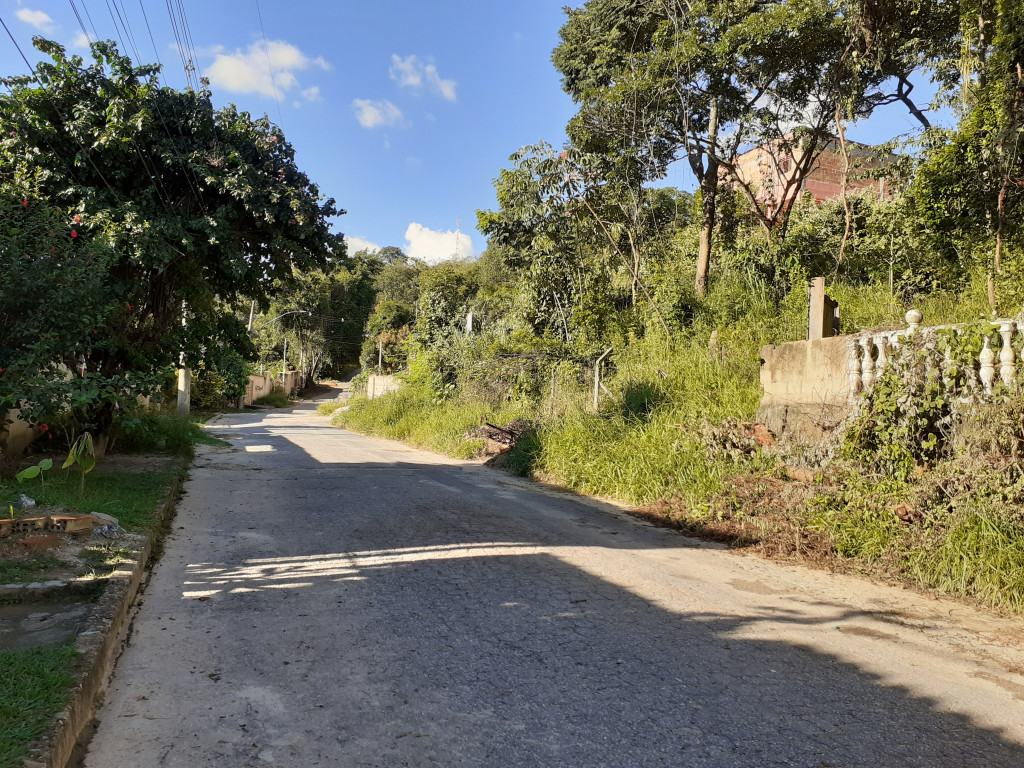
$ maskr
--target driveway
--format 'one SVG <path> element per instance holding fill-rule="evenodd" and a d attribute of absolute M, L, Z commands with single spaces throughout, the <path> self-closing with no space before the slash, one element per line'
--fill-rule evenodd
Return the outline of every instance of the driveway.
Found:
<path fill-rule="evenodd" d="M 204 449 L 197 458 L 175 524 L 134 621 L 130 642 L 116 669 L 85 764 L 89 768 L 133 766 L 528 766 L 843 767 L 1024 766 L 1024 661 L 1022 624 L 905 591 L 740 555 L 643 524 L 606 505 L 528 483 L 487 468 L 332 428 L 312 405 L 222 417 L 212 428 L 232 446 Z"/>

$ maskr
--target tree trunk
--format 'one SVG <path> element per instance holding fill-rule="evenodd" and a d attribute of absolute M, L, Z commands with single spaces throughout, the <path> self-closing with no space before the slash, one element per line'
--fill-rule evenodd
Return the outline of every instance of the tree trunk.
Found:
<path fill-rule="evenodd" d="M 716 214 L 716 207 L 719 178 L 719 165 L 714 156 L 708 155 L 707 166 L 700 181 L 700 187 L 702 195 L 702 212 L 695 284 L 695 293 L 698 298 L 704 297 L 707 293 L 712 245 Z M 710 148 L 714 151 L 717 144 L 718 122 L 717 102 L 712 102 L 709 114 L 709 124 L 708 131 Z"/>

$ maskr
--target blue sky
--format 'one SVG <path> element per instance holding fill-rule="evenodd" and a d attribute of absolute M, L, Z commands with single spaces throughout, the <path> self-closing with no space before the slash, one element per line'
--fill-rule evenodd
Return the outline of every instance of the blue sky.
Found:
<path fill-rule="evenodd" d="M 486 245 L 475 227 L 477 209 L 495 207 L 492 181 L 517 148 L 543 140 L 559 145 L 573 108 L 549 59 L 564 17 L 565 0 L 361 0 L 259 0 L 72 0 L 0 0 L 0 15 L 33 65 L 42 57 L 30 46 L 33 34 L 45 35 L 84 55 L 87 51 L 76 8 L 90 37 L 121 40 L 121 51 L 149 62 L 160 59 L 165 83 L 182 88 L 187 83 L 167 7 L 184 8 L 200 74 L 210 79 L 215 104 L 232 102 L 256 115 L 269 114 L 295 146 L 300 167 L 348 212 L 336 223 L 353 247 L 396 245 L 429 262 L 478 254 Z M 898 104 L 850 132 L 851 139 L 872 143 L 913 128 L 913 122 Z M 0 29 L 0 74 L 21 74 L 27 69 L 14 46 Z M 685 188 L 692 186 L 687 173 L 677 166 L 665 182 Z M 460 217 L 462 235 L 456 248 L 455 229 Z"/>

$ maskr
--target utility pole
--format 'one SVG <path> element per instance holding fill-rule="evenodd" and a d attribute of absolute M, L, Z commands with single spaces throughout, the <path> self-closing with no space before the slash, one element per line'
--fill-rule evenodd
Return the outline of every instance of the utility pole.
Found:
<path fill-rule="evenodd" d="M 176 410 L 179 415 L 186 415 L 190 413 L 190 402 L 191 370 L 186 364 L 185 353 L 183 348 L 179 360 L 180 365 L 178 373 L 177 400 L 177 408 Z M 182 323 L 183 329 L 187 327 L 187 311 L 185 302 L 183 300 L 182 305 Z"/>
<path fill-rule="evenodd" d="M 286 382 L 285 373 L 287 369 L 287 356 L 288 340 L 285 336 L 284 343 L 283 361 L 281 378 L 282 380 L 282 386 L 286 388 Z"/>

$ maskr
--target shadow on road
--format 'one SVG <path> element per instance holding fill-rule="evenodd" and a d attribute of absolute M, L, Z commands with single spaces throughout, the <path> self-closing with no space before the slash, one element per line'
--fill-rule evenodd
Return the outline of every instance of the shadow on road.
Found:
<path fill-rule="evenodd" d="M 418 734 L 417 751 L 424 763 L 541 766 L 842 766 L 1021 768 L 1024 748 L 937 703 L 814 647 L 754 637 L 751 624 L 801 625 L 824 633 L 863 614 L 838 604 L 816 603 L 822 613 L 772 607 L 755 617 L 671 611 L 558 556 L 562 548 L 652 549 L 681 546 L 681 539 L 659 536 L 622 520 L 603 517 L 575 500 L 539 493 L 490 491 L 460 466 L 370 461 L 326 463 L 293 448 L 290 437 L 323 428 L 276 423 L 264 414 L 236 417 L 229 436 L 240 449 L 261 444 L 277 455 L 271 471 L 209 456 L 209 465 L 240 473 L 264 472 L 259 482 L 282 483 L 301 477 L 292 506 L 285 515 L 268 515 L 250 529 L 228 532 L 241 560 L 189 564 L 182 590 L 195 618 L 216 610 L 220 601 L 238 601 L 255 613 L 293 614 L 296 635 L 330 628 L 334 645 L 360 673 L 357 680 L 334 679 L 311 665 L 309 684 L 355 689 L 356 710 L 337 720 L 338 740 L 376 750 L 374 765 L 398 765 L 408 749 L 398 734 Z M 541 523 L 523 514 L 534 503 L 559 512 Z M 259 494 L 224 482 L 224 504 L 230 504 L 232 491 Z"/>

